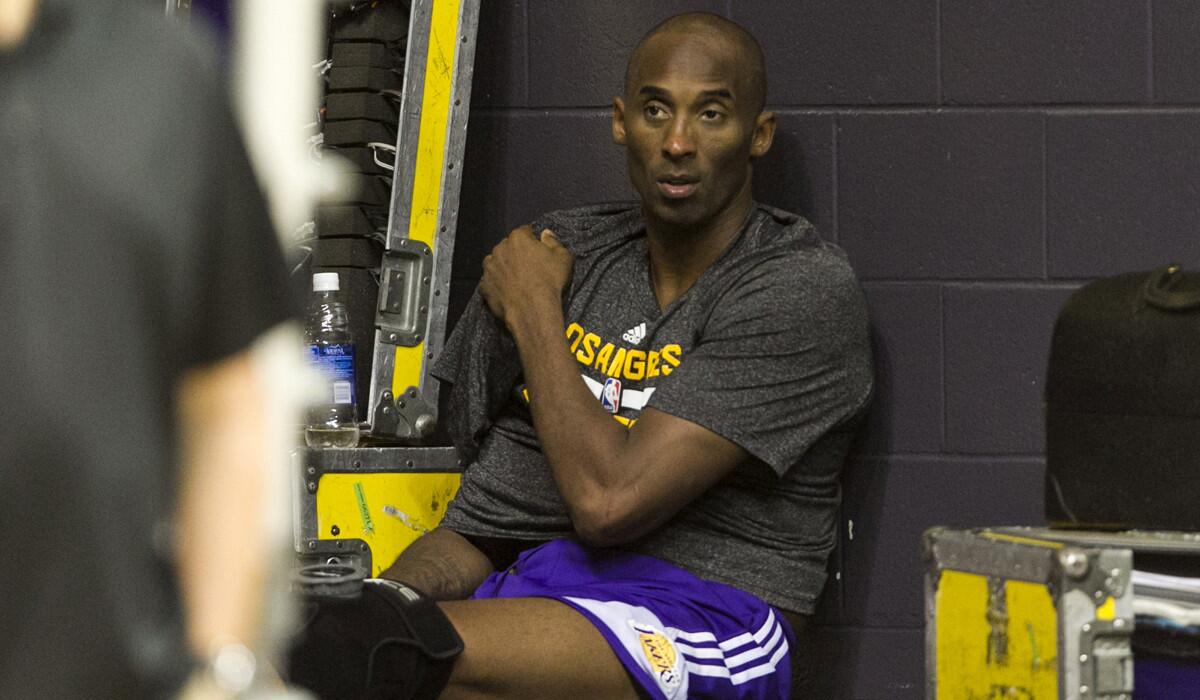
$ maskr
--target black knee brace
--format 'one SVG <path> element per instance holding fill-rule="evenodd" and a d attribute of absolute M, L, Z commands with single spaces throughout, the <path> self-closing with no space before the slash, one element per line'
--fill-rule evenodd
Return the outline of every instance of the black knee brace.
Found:
<path fill-rule="evenodd" d="M 313 691 L 322 700 L 434 700 L 446 685 L 454 660 L 463 650 L 462 640 L 447 618 L 432 600 L 407 585 L 383 579 L 367 579 L 363 584 L 361 596 L 351 599 L 322 597 L 305 599 L 305 622 L 288 656 L 288 681 Z"/>

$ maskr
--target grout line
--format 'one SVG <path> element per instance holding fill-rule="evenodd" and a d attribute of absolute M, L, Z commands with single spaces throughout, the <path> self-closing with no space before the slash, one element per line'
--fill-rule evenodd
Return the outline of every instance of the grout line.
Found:
<path fill-rule="evenodd" d="M 942 56 L 942 4 L 941 0 L 937 0 L 935 4 L 935 59 L 936 81 L 936 102 L 939 106 L 944 103 L 943 86 L 944 70 Z"/>
<path fill-rule="evenodd" d="M 946 380 L 947 373 L 946 368 L 947 363 L 946 320 L 945 285 L 940 285 L 939 290 L 939 327 L 941 360 L 939 364 L 939 384 L 941 388 L 942 414 L 939 449 L 942 453 L 946 451 L 948 442 L 948 418 L 949 414 L 947 385 Z"/>
<path fill-rule="evenodd" d="M 932 452 L 902 452 L 892 453 L 859 451 L 852 454 L 848 460 L 853 461 L 906 460 L 915 460 L 944 463 L 950 462 L 959 463 L 994 463 L 999 460 L 1008 463 L 1017 463 L 1033 465 L 1043 463 L 1046 459 L 1044 453 L 1023 452 L 1019 453 L 954 453 Z"/>
<path fill-rule="evenodd" d="M 1147 27 L 1146 25 L 1147 37 L 1146 75 L 1147 83 L 1146 90 L 1148 101 L 1154 104 L 1156 95 L 1155 84 L 1154 28 L 1153 11 L 1153 0 L 1146 0 L 1147 18 Z"/>
<path fill-rule="evenodd" d="M 840 236 L 839 195 L 840 188 L 839 183 L 838 154 L 838 118 L 835 114 L 831 120 L 831 210 L 831 242 L 841 246 Z"/>
<path fill-rule="evenodd" d="M 1190 103 L 1124 104 L 1069 105 L 1060 104 L 960 105 L 812 105 L 771 103 L 772 109 L 776 114 L 822 116 L 852 116 L 860 114 L 906 115 L 980 114 L 1015 113 L 1061 116 L 1176 115 L 1200 115 L 1200 104 Z M 602 104 L 567 106 L 509 106 L 479 107 L 472 109 L 492 110 L 510 113 L 523 112 L 547 114 L 591 111 L 608 113 L 612 104 Z"/>
<path fill-rule="evenodd" d="M 1042 188 L 1041 211 L 1042 257 L 1042 270 L 1043 276 L 1047 281 L 1050 277 L 1049 266 L 1049 240 L 1048 217 L 1048 201 L 1049 197 L 1048 186 L 1048 117 L 1043 113 L 1041 121 Z"/>
<path fill-rule="evenodd" d="M 523 9 L 524 35 L 524 105 L 527 109 L 532 101 L 531 71 L 530 67 L 531 63 L 530 36 L 530 22 L 529 18 L 530 10 L 529 3 L 525 2 Z"/>

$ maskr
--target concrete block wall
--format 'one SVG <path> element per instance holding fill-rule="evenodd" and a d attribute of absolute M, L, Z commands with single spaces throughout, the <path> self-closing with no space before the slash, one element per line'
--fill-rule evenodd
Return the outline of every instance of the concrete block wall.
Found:
<path fill-rule="evenodd" d="M 1050 332 L 1058 310 L 1072 290 L 1093 277 L 1177 262 L 1200 268 L 1200 3 L 1190 0 L 551 0 L 484 0 L 454 273 L 453 316 L 478 280 L 481 257 L 509 230 L 545 210 L 594 201 L 629 198 L 623 154 L 610 140 L 608 107 L 619 90 L 627 52 L 646 29 L 671 14 L 695 8 L 729 16 L 757 34 L 767 54 L 771 107 L 780 115 L 777 143 L 756 169 L 758 199 L 802 213 L 847 250 L 864 286 L 873 316 L 879 389 L 874 413 L 844 480 L 842 535 L 820 614 L 821 698 L 917 698 L 924 693 L 920 532 L 932 525 L 1038 524 L 1042 521 L 1043 436 L 1041 398 Z"/>

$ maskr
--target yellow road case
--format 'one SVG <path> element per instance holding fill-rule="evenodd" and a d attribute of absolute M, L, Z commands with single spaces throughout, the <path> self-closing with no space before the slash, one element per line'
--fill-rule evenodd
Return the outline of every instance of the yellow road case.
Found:
<path fill-rule="evenodd" d="M 986 530 L 933 529 L 925 533 L 927 698 L 934 700 L 1048 700 L 1055 698 L 1075 700 L 1133 698 L 1132 634 L 1134 623 L 1131 549 L 1089 540 L 1086 533 L 1019 528 Z"/>

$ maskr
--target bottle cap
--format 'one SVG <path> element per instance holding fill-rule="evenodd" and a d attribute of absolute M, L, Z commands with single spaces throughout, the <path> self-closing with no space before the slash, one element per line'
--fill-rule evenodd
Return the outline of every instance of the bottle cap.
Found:
<path fill-rule="evenodd" d="M 339 273 L 333 272 L 326 272 L 322 273 L 314 273 L 312 278 L 313 292 L 334 291 L 339 291 L 340 286 L 339 281 Z"/>

